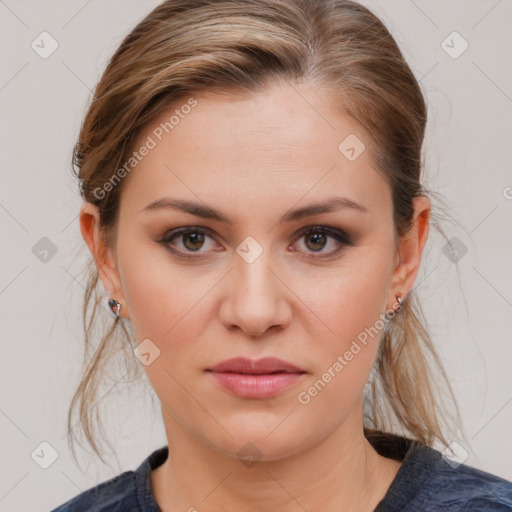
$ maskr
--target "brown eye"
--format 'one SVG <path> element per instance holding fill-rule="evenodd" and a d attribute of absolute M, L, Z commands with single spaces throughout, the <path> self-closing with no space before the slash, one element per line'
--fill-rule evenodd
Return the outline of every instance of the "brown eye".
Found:
<path fill-rule="evenodd" d="M 324 233 L 314 232 L 314 233 L 306 235 L 306 240 L 307 240 L 306 244 L 310 249 L 314 251 L 318 251 L 322 249 L 327 244 L 328 238 Z"/>
<path fill-rule="evenodd" d="M 298 240 L 304 240 L 304 245 L 306 248 L 306 253 L 316 253 L 320 256 L 308 256 L 314 259 L 332 256 L 338 253 L 344 246 L 353 245 L 349 236 L 343 231 L 323 226 L 315 226 L 313 227 L 307 227 L 300 232 Z M 323 250 L 327 247 L 328 249 L 332 245 L 332 250 Z"/>
<path fill-rule="evenodd" d="M 192 232 L 190 233 L 185 233 L 180 236 L 182 236 L 183 244 L 188 250 L 195 251 L 201 248 L 204 243 L 204 233 Z"/>
<path fill-rule="evenodd" d="M 208 251 L 208 239 L 212 240 L 211 245 L 216 246 L 212 238 L 204 228 L 186 227 L 184 228 L 176 229 L 169 232 L 158 242 L 175 254 L 185 257 L 192 253 L 196 253 L 200 256 L 206 255 Z"/>

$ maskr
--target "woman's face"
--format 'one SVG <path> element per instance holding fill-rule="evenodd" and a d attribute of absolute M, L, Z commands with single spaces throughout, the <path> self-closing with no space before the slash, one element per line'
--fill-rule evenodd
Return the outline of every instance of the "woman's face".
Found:
<path fill-rule="evenodd" d="M 130 317 L 137 344 L 142 344 L 144 369 L 161 402 L 168 437 L 196 439 L 223 453 L 236 454 L 252 449 L 263 459 L 275 459 L 303 451 L 336 432 L 349 435 L 362 427 L 362 392 L 375 359 L 383 326 L 382 315 L 396 305 L 395 294 L 405 297 L 415 278 L 400 271 L 392 218 L 391 189 L 374 167 L 369 154 L 369 137 L 356 122 L 333 111 L 332 106 L 306 85 L 292 87 L 282 83 L 248 99 L 195 95 L 192 108 L 175 106 L 142 133 L 135 150 L 146 144 L 148 149 L 123 183 L 113 270 L 101 275 L 106 286 L 123 305 L 122 316 Z M 268 376 L 266 389 L 260 376 L 241 376 L 237 379 L 207 371 L 219 363 L 234 357 L 257 359 L 274 356 L 299 368 L 303 373 Z M 171 202 L 187 202 L 187 211 L 171 206 Z M 312 205 L 330 205 L 333 209 L 316 208 L 307 213 Z M 234 388 L 226 388 L 220 381 L 234 382 Z M 288 383 L 279 391 L 276 381 Z"/>

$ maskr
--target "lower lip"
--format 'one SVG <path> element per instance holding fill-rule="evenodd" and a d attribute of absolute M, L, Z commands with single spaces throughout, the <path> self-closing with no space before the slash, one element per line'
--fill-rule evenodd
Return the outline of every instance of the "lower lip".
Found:
<path fill-rule="evenodd" d="M 221 372 L 209 372 L 215 380 L 220 385 L 237 396 L 244 398 L 268 398 L 276 395 L 293 385 L 305 374 L 303 373 L 282 373 L 257 375 L 253 374 L 223 373 Z"/>

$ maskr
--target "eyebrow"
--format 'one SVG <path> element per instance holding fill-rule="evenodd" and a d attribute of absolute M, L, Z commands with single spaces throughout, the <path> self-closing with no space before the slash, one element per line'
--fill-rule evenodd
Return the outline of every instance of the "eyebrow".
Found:
<path fill-rule="evenodd" d="M 291 222 L 295 221 L 318 214 L 335 212 L 347 208 L 354 209 L 364 213 L 368 213 L 369 209 L 362 204 L 345 197 L 334 197 L 326 201 L 312 204 L 296 209 L 287 212 L 279 219 L 278 223 Z M 165 209 L 179 210 L 202 218 L 211 219 L 227 224 L 232 224 L 231 220 L 221 212 L 207 205 L 199 203 L 165 197 L 153 201 L 141 210 L 143 212 Z"/>

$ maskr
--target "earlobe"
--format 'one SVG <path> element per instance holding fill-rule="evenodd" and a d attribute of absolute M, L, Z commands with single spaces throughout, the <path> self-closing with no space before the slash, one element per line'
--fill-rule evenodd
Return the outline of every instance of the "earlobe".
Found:
<path fill-rule="evenodd" d="M 124 300 L 119 275 L 116 266 L 112 248 L 110 248 L 100 227 L 100 219 L 98 207 L 90 203 L 84 203 L 81 208 L 79 216 L 81 233 L 94 259 L 100 279 L 110 298 L 114 298 L 124 304 Z"/>
<path fill-rule="evenodd" d="M 419 196 L 413 199 L 414 213 L 413 222 L 410 231 L 403 236 L 399 242 L 399 262 L 394 270 L 392 282 L 392 289 L 393 297 L 400 294 L 404 300 L 413 286 L 421 264 L 421 258 L 424 247 L 428 238 L 431 207 L 430 200 L 425 196 Z"/>

